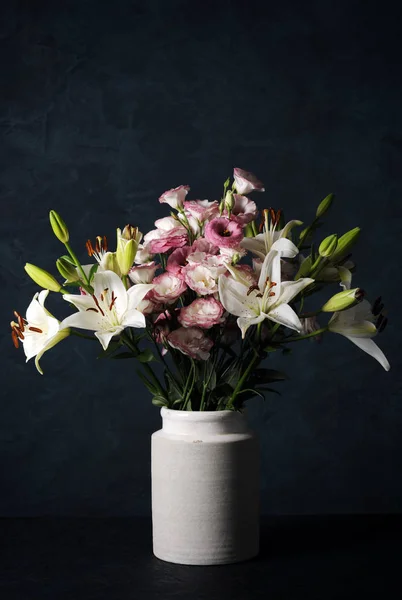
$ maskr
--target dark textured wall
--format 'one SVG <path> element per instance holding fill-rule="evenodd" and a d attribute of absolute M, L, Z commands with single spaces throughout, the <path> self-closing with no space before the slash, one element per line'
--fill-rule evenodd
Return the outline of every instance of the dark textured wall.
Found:
<path fill-rule="evenodd" d="M 400 301 L 401 171 L 402 148 L 400 18 L 390 3 L 310 1 L 292 2 L 82 0 L 59 2 L 27 0 L 3 2 L 0 11 L 0 124 L 1 270 L 2 366 L 0 428 L 1 458 L 0 515 L 74 514 L 107 515 L 143 514 L 150 512 L 149 451 L 150 434 L 160 426 L 159 413 L 125 361 L 97 362 L 93 343 L 69 338 L 42 359 L 43 377 L 12 346 L 8 329 L 13 307 L 23 312 L 37 288 L 23 273 L 26 260 L 51 270 L 61 248 L 48 227 L 47 210 L 58 209 L 71 226 L 73 244 L 84 260 L 84 241 L 100 233 L 114 236 L 115 227 L 131 222 L 148 231 L 156 217 L 166 213 L 156 200 L 163 190 L 183 183 L 192 185 L 192 198 L 216 198 L 234 165 L 253 170 L 266 184 L 265 204 L 284 208 L 288 218 L 310 219 L 317 203 L 331 191 L 338 197 L 323 235 L 361 225 L 364 233 L 355 255 L 359 265 L 355 280 L 373 298 L 382 293 L 389 311 L 390 326 L 378 340 L 393 366 L 390 374 L 344 338 L 329 335 L 321 345 L 305 342 L 288 357 L 273 357 L 272 364 L 289 372 L 291 380 L 280 386 L 284 395 L 250 403 L 250 420 L 261 436 L 263 512 L 281 513 L 378 512 L 402 509 Z M 65 308 L 57 297 L 48 304 L 59 315 Z"/>

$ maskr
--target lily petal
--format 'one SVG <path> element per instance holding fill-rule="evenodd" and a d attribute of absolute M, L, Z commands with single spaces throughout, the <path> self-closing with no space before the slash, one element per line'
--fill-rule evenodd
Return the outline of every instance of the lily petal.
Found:
<path fill-rule="evenodd" d="M 383 367 L 386 371 L 390 371 L 390 365 L 387 359 L 381 349 L 377 346 L 373 340 L 365 338 L 354 336 L 349 335 L 345 335 L 349 340 L 378 361 Z"/>
<path fill-rule="evenodd" d="M 121 323 L 123 327 L 145 328 L 146 324 L 146 320 L 144 315 L 136 309 L 132 309 L 127 311 Z"/>
<path fill-rule="evenodd" d="M 136 284 L 127 290 L 128 302 L 127 311 L 131 311 L 137 308 L 139 304 L 150 290 L 152 290 L 155 286 L 152 284 Z"/>
<path fill-rule="evenodd" d="M 107 288 L 110 296 L 114 292 L 115 301 L 114 304 L 115 309 L 118 316 L 122 316 L 127 309 L 128 300 L 127 295 L 127 291 L 125 288 L 123 283 L 118 275 L 112 271 L 106 271 L 95 273 L 93 281 L 94 293 L 99 298 Z"/>
<path fill-rule="evenodd" d="M 263 321 L 267 318 L 266 314 L 261 313 L 259 316 L 255 317 L 240 317 L 237 319 L 237 323 L 242 333 L 242 337 L 244 340 L 246 332 L 250 326 L 257 324 Z"/>
<path fill-rule="evenodd" d="M 281 287 L 281 292 L 279 300 L 282 303 L 288 303 L 295 297 L 304 289 L 312 283 L 314 282 L 314 279 L 308 278 L 302 278 L 295 281 L 288 281 L 282 282 Z"/>
<path fill-rule="evenodd" d="M 302 330 L 302 325 L 297 315 L 293 309 L 287 304 L 281 304 L 274 308 L 267 313 L 267 318 L 275 322 L 295 330 L 299 332 Z"/>
<path fill-rule="evenodd" d="M 291 220 L 285 225 L 283 229 L 278 232 L 280 237 L 282 238 L 286 238 L 293 227 L 302 225 L 303 223 L 302 221 L 298 220 Z"/>
<path fill-rule="evenodd" d="M 244 303 L 247 297 L 248 288 L 242 284 L 228 277 L 222 275 L 219 279 L 219 293 L 220 301 L 226 310 L 235 316 L 242 317 L 254 317 L 255 313 Z M 250 298 L 249 306 L 252 304 L 252 299 Z"/>
<path fill-rule="evenodd" d="M 91 295 L 71 294 L 63 294 L 62 297 L 64 300 L 72 304 L 81 311 L 85 311 L 89 308 L 96 308 L 96 304 L 95 304 L 93 299 Z"/>
<path fill-rule="evenodd" d="M 340 322 L 335 318 L 338 313 L 334 313 L 333 317 L 331 319 L 328 324 L 329 331 L 340 334 L 346 336 L 350 336 L 362 338 L 370 338 L 376 335 L 377 331 L 376 327 L 373 322 L 367 321 L 359 321 L 355 323 L 351 322 L 347 324 Z"/>
<path fill-rule="evenodd" d="M 107 349 L 111 339 L 116 335 L 117 335 L 125 328 L 122 326 L 117 326 L 113 328 L 114 329 L 99 331 L 95 332 L 95 335 L 99 340 L 104 350 L 106 350 Z"/>
<path fill-rule="evenodd" d="M 284 237 L 281 237 L 275 241 L 272 245 L 271 250 L 275 250 L 279 252 L 281 257 L 288 258 L 294 258 L 299 252 L 298 248 L 288 239 Z"/>
<path fill-rule="evenodd" d="M 265 257 L 261 269 L 260 276 L 258 282 L 259 289 L 263 293 L 265 289 L 268 277 L 272 281 L 276 283 L 276 287 L 280 287 L 280 275 L 281 277 L 280 258 L 279 253 L 275 250 L 271 250 Z"/>
<path fill-rule="evenodd" d="M 264 261 L 266 255 L 265 238 L 264 234 L 257 234 L 257 236 L 250 238 L 245 237 L 241 242 L 240 246 L 250 251 L 255 254 Z"/>
<path fill-rule="evenodd" d="M 63 329 L 67 327 L 75 327 L 80 329 L 84 329 L 94 331 L 101 329 L 104 322 L 104 320 L 101 314 L 90 311 L 86 312 L 80 311 L 65 318 L 60 325 L 60 328 Z"/>
<path fill-rule="evenodd" d="M 36 293 L 34 297 L 28 307 L 26 313 L 26 318 L 30 323 L 35 324 L 40 324 L 46 321 L 47 315 L 47 311 L 45 310 L 43 305 L 46 298 L 49 293 L 49 290 L 43 290 L 39 293 Z"/>
<path fill-rule="evenodd" d="M 45 352 L 53 347 L 57 344 L 64 339 L 69 336 L 71 330 L 67 329 L 59 330 L 54 336 L 50 338 L 48 342 L 37 354 L 35 360 L 35 365 L 39 373 L 43 375 L 43 371 L 39 363 L 41 358 Z"/>

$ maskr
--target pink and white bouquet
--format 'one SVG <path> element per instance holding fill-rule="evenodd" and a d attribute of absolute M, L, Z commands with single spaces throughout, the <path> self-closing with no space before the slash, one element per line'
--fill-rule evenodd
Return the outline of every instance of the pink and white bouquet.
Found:
<path fill-rule="evenodd" d="M 153 396 L 153 404 L 179 410 L 241 410 L 246 399 L 272 390 L 269 386 L 285 377 L 281 372 L 261 366 L 273 351 L 289 352 L 294 342 L 312 338 L 319 341 L 326 332 L 341 334 L 372 356 L 388 371 L 389 363 L 372 338 L 385 327 L 387 321 L 380 297 L 371 306 L 361 289 L 352 287 L 353 264 L 350 252 L 359 235 L 359 227 L 339 236 L 333 234 L 315 244 L 316 231 L 333 201 L 332 193 L 321 202 L 311 223 L 305 228 L 300 220 L 284 221 L 282 212 L 268 207 L 259 214 L 256 204 L 248 195 L 255 191 L 264 192 L 263 184 L 252 174 L 236 167 L 232 179 L 225 182 L 222 197 L 218 200 L 187 199 L 190 188 L 184 185 L 165 191 L 158 200 L 170 209 L 170 215 L 155 221 L 155 228 L 144 235 L 131 224 L 118 231 L 115 251 L 108 250 L 106 237 L 97 237 L 95 244 L 88 240 L 86 247 L 92 263 L 83 265 L 71 247 L 68 227 L 55 211 L 50 211 L 50 222 L 54 233 L 67 250 L 55 263 L 63 282 L 35 265 L 27 264 L 24 270 L 44 290 L 35 294 L 24 317 L 16 312 L 11 324 L 14 346 L 22 343 L 27 361 L 34 357 L 37 370 L 42 373 L 39 361 L 44 353 L 69 335 L 98 340 L 104 357 L 138 360 L 138 374 Z M 60 322 L 44 306 L 49 292 L 58 292 L 75 312 Z M 342 287 L 322 305 L 314 301 L 314 294 L 328 286 Z M 153 369 L 152 362 L 159 362 L 159 368 Z"/>

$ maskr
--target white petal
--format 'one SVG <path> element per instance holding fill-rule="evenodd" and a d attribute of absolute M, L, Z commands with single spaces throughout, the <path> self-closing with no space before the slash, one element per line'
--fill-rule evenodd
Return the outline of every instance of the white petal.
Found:
<path fill-rule="evenodd" d="M 30 324 L 39 326 L 45 322 L 47 322 L 47 314 L 46 310 L 43 306 L 43 303 L 48 294 L 48 290 L 43 290 L 42 292 L 36 293 L 30 304 L 27 309 L 26 314 L 26 319 Z M 38 301 L 40 296 L 41 302 Z"/>
<path fill-rule="evenodd" d="M 149 291 L 155 287 L 154 285 L 150 284 L 134 284 L 127 292 L 128 297 L 128 301 L 127 312 L 137 308 L 138 305 L 143 299 Z"/>
<path fill-rule="evenodd" d="M 112 271 L 103 271 L 94 275 L 93 284 L 95 296 L 99 299 L 106 289 L 108 289 L 108 296 L 110 299 L 113 291 L 115 299 L 114 305 L 117 315 L 122 317 L 127 309 L 128 302 L 127 291 L 125 288 L 123 283 L 118 275 Z"/>
<path fill-rule="evenodd" d="M 127 311 L 121 323 L 122 326 L 126 327 L 145 328 L 146 324 L 145 316 L 139 311 L 135 309 Z"/>
<path fill-rule="evenodd" d="M 26 362 L 38 354 L 45 346 L 48 340 L 48 336 L 43 333 L 31 332 L 27 332 L 23 341 L 23 346 L 24 352 L 26 356 Z"/>
<path fill-rule="evenodd" d="M 265 289 L 268 277 L 270 280 L 275 282 L 280 286 L 280 257 L 277 251 L 271 250 L 265 257 L 262 265 L 259 279 L 258 284 L 260 291 L 263 293 Z M 278 283 L 278 277 L 279 278 L 279 285 Z"/>
<path fill-rule="evenodd" d="M 291 220 L 285 225 L 283 229 L 278 232 L 280 238 L 286 238 L 293 227 L 302 225 L 303 223 L 302 221 L 298 220 Z"/>
<path fill-rule="evenodd" d="M 248 288 L 240 283 L 226 276 L 221 276 L 219 279 L 219 295 L 221 303 L 228 312 L 239 317 L 254 317 L 255 315 L 246 304 Z"/>
<path fill-rule="evenodd" d="M 373 340 L 354 336 L 346 335 L 347 338 L 356 345 L 374 358 L 381 364 L 386 371 L 390 371 L 390 365 L 387 359 L 381 349 L 377 346 Z"/>
<path fill-rule="evenodd" d="M 96 305 L 91 295 L 77 294 L 63 294 L 62 297 L 64 300 L 72 304 L 81 311 L 85 311 L 89 308 L 96 308 Z"/>
<path fill-rule="evenodd" d="M 341 282 L 340 284 L 345 290 L 351 288 L 352 275 L 349 269 L 346 268 L 342 266 L 338 268 L 338 272 L 340 277 Z"/>
<path fill-rule="evenodd" d="M 45 352 L 53 347 L 58 343 L 64 339 L 69 336 L 70 333 L 68 329 L 64 329 L 59 331 L 53 336 L 49 339 L 47 343 L 38 353 L 35 360 L 35 365 L 40 374 L 43 374 L 43 371 L 40 366 L 39 361 Z"/>
<path fill-rule="evenodd" d="M 242 337 L 244 340 L 247 329 L 251 326 L 259 323 L 265 320 L 267 316 L 267 315 L 261 313 L 259 316 L 250 318 L 251 317 L 240 317 L 237 319 L 237 323 L 242 333 Z"/>
<path fill-rule="evenodd" d="M 117 326 L 113 328 L 113 329 L 101 331 L 96 331 L 95 335 L 99 340 L 104 350 L 106 350 L 113 336 L 118 335 L 124 328 L 121 326 Z"/>
<path fill-rule="evenodd" d="M 357 337 L 362 338 L 370 338 L 377 334 L 377 330 L 375 324 L 369 321 L 362 321 L 346 323 L 342 323 L 339 319 L 333 318 L 340 313 L 335 313 L 329 322 L 328 325 L 330 331 L 341 334 L 341 335 Z"/>
<path fill-rule="evenodd" d="M 101 329 L 103 324 L 108 321 L 99 313 L 96 313 L 92 311 L 84 312 L 81 311 L 69 316 L 61 322 L 60 328 L 73 327 L 95 331 Z"/>
<path fill-rule="evenodd" d="M 268 312 L 267 317 L 271 320 L 287 327 L 295 330 L 299 332 L 303 329 L 300 321 L 297 315 L 293 309 L 287 304 L 281 304 Z"/>
<path fill-rule="evenodd" d="M 281 293 L 279 299 L 279 303 L 289 303 L 299 293 L 309 285 L 314 282 L 314 279 L 308 278 L 302 278 L 296 281 L 288 281 L 282 282 L 281 287 Z"/>
<path fill-rule="evenodd" d="M 265 238 L 264 234 L 259 234 L 253 238 L 244 237 L 240 244 L 240 245 L 247 250 L 251 251 L 258 256 L 263 260 L 266 254 L 265 245 Z"/>
<path fill-rule="evenodd" d="M 287 238 L 281 237 L 274 242 L 270 250 L 275 250 L 279 252 L 281 257 L 288 258 L 294 258 L 299 252 L 298 248 Z"/>

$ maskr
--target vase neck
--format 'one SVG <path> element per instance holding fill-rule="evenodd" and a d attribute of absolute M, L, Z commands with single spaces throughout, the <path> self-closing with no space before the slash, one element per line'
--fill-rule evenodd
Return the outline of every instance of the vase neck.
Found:
<path fill-rule="evenodd" d="M 166 433 L 170 433 L 180 435 L 192 435 L 196 434 L 211 435 L 238 433 L 243 433 L 248 431 L 246 419 L 244 415 L 236 411 L 180 411 L 162 408 L 161 413 L 163 424 L 163 429 Z"/>

